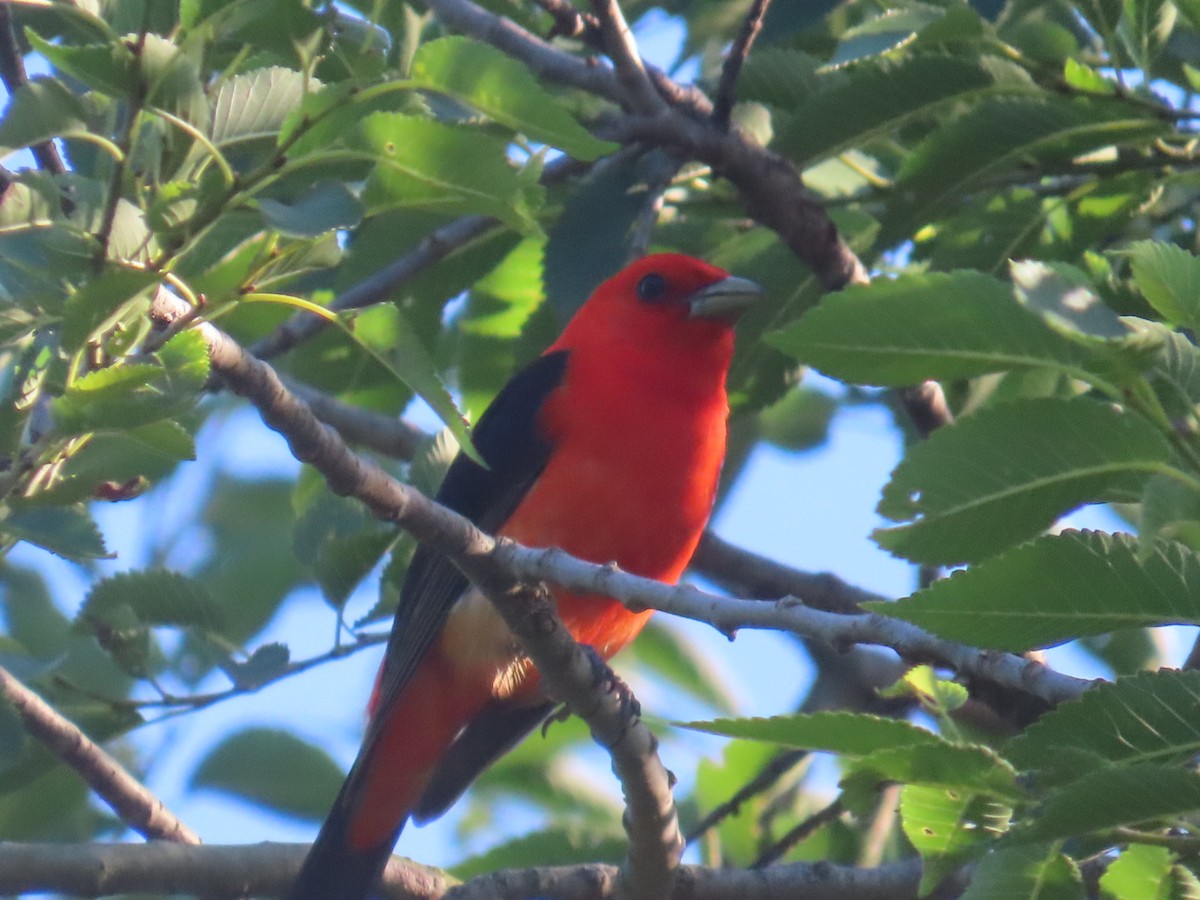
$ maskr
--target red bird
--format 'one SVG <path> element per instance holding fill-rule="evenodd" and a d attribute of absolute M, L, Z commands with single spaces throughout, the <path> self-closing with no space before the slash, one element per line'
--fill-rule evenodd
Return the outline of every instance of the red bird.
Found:
<path fill-rule="evenodd" d="M 546 353 L 511 379 L 478 422 L 472 438 L 488 469 L 459 453 L 435 498 L 484 529 L 531 546 L 555 546 L 597 564 L 615 560 L 626 571 L 673 584 L 682 573 L 710 516 L 725 448 L 727 405 L 725 381 L 734 345 L 732 322 L 762 292 L 758 286 L 701 261 L 676 254 L 643 257 L 598 287 Z M 412 559 L 372 700 L 365 742 L 291 891 L 291 900 L 346 900 L 366 897 L 378 878 L 407 819 L 423 822 L 443 813 L 484 769 L 545 719 L 553 705 L 539 689 L 539 677 L 492 606 L 447 559 L 421 547 Z M 556 609 L 572 635 L 607 659 L 627 645 L 643 627 L 651 612 L 632 613 L 610 598 L 577 595 L 555 588 Z"/>

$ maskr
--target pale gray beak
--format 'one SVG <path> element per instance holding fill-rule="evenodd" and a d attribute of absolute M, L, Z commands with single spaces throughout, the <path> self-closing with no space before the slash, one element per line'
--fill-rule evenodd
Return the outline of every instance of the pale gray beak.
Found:
<path fill-rule="evenodd" d="M 689 301 L 689 317 L 718 319 L 732 324 L 752 305 L 764 295 L 764 288 L 749 279 L 731 276 L 699 290 L 692 295 Z"/>

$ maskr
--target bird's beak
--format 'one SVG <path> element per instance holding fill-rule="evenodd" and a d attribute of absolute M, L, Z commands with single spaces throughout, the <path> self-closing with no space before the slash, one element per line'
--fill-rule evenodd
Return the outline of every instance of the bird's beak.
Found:
<path fill-rule="evenodd" d="M 733 276 L 728 277 L 705 287 L 692 294 L 689 300 L 689 318 L 707 318 L 721 320 L 732 324 L 765 293 L 762 287 L 749 279 Z"/>

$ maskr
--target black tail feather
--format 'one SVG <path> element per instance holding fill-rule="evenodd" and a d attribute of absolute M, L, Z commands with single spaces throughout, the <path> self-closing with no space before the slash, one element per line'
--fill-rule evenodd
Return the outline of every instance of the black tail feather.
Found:
<path fill-rule="evenodd" d="M 387 841 L 362 850 L 351 845 L 349 837 L 351 810 L 357 806 L 351 801 L 359 790 L 361 757 L 350 772 L 339 793 L 287 896 L 287 900 L 366 900 L 371 894 L 391 854 L 405 820 L 401 821 Z"/>

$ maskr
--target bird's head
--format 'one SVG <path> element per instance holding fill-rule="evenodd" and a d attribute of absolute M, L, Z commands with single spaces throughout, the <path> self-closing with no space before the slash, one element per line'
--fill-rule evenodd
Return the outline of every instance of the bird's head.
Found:
<path fill-rule="evenodd" d="M 750 280 L 733 276 L 719 267 L 685 255 L 663 253 L 640 258 L 597 287 L 566 328 L 556 347 L 570 349 L 593 341 L 622 343 L 629 348 L 643 348 L 660 354 L 674 350 L 689 354 L 703 354 L 711 349 L 732 350 L 732 327 L 737 318 L 764 293 L 761 287 Z"/>

